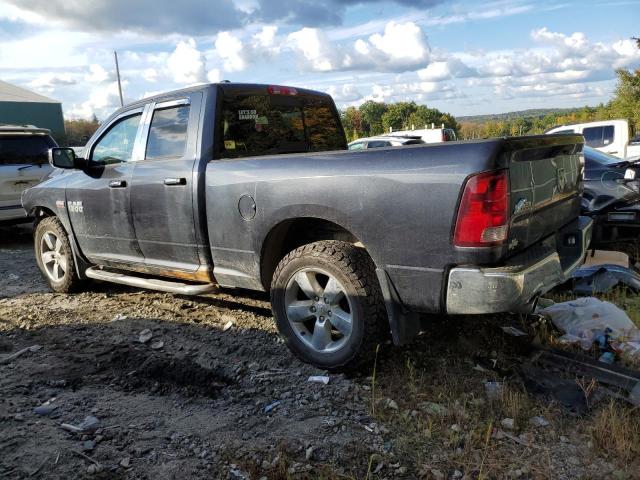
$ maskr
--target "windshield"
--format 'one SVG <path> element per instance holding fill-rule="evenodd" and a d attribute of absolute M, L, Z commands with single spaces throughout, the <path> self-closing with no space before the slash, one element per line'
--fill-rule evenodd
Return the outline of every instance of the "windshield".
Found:
<path fill-rule="evenodd" d="M 604 166 L 617 164 L 623 161 L 619 158 L 605 153 L 587 146 L 585 146 L 583 152 L 584 150 L 585 160 L 592 161 Z"/>
<path fill-rule="evenodd" d="M 330 99 L 321 96 L 315 97 L 308 95 L 288 96 L 257 93 L 253 94 L 227 95 L 223 96 L 220 127 L 222 139 L 218 147 L 221 158 L 232 158 L 287 153 L 312 152 L 347 149 L 347 146 L 337 113 Z"/>

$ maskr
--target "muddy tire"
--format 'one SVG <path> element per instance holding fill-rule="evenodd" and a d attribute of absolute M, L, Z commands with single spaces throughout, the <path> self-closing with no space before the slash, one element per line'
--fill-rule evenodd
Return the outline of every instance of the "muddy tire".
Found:
<path fill-rule="evenodd" d="M 34 233 L 34 241 L 36 260 L 43 277 L 52 290 L 59 293 L 68 293 L 78 288 L 81 283 L 77 276 L 71 245 L 65 229 L 56 217 L 48 217 L 39 222 Z"/>
<path fill-rule="evenodd" d="M 335 241 L 319 241 L 295 249 L 282 259 L 275 271 L 271 286 L 271 304 L 279 331 L 291 351 L 302 361 L 324 369 L 333 370 L 355 367 L 372 358 L 378 345 L 389 336 L 389 325 L 381 292 L 377 279 L 373 262 L 364 250 L 345 242 Z"/>

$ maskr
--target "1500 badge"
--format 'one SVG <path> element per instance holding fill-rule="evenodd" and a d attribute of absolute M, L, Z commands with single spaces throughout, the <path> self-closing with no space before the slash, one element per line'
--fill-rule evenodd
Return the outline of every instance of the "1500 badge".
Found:
<path fill-rule="evenodd" d="M 78 213 L 83 213 L 83 206 L 82 201 L 69 201 L 68 200 L 67 205 L 69 212 Z"/>

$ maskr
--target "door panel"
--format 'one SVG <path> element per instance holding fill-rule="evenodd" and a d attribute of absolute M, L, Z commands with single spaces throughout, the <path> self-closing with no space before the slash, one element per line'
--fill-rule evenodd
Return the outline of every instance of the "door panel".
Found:
<path fill-rule="evenodd" d="M 201 265 L 194 216 L 194 179 L 198 177 L 194 173 L 201 93 L 188 98 L 157 104 L 150 116 L 150 122 L 146 140 L 146 154 L 144 159 L 135 163 L 131 188 L 133 221 L 139 245 L 148 266 L 191 272 L 196 271 Z"/>
<path fill-rule="evenodd" d="M 67 207 L 72 226 L 82 251 L 90 260 L 100 262 L 143 263 L 144 259 L 136 240 L 131 213 L 130 191 L 136 145 L 139 141 L 141 128 L 142 108 L 132 112 L 128 112 L 114 121 L 88 150 L 89 156 L 89 166 L 82 174 L 73 176 L 67 185 L 66 194 Z"/>

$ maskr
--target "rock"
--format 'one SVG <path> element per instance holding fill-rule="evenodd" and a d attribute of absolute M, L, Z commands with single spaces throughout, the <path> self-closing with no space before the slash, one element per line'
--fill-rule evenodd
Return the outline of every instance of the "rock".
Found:
<path fill-rule="evenodd" d="M 270 404 L 264 407 L 263 411 L 265 412 L 263 413 L 268 413 L 275 409 L 281 402 L 279 401 L 275 401 Z"/>
<path fill-rule="evenodd" d="M 96 441 L 92 440 L 88 440 L 84 442 L 83 441 L 82 450 L 85 451 L 92 451 L 95 449 L 96 445 Z"/>
<path fill-rule="evenodd" d="M 125 457 L 120 461 L 119 465 L 124 468 L 129 468 L 131 465 L 131 461 L 130 457 Z"/>
<path fill-rule="evenodd" d="M 397 411 L 399 408 L 397 404 L 393 399 L 388 398 L 384 400 L 384 404 L 386 408 L 390 409 L 395 410 Z"/>
<path fill-rule="evenodd" d="M 162 341 L 155 341 L 157 342 L 153 342 L 150 346 L 151 349 L 156 350 L 163 348 L 164 344 L 164 342 Z"/>
<path fill-rule="evenodd" d="M 406 466 L 401 466 L 396 470 L 396 474 L 403 475 L 407 473 L 408 469 Z"/>
<path fill-rule="evenodd" d="M 310 446 L 310 447 L 306 449 L 305 458 L 307 461 L 311 460 L 312 457 L 315 450 L 315 448 L 314 446 Z"/>
<path fill-rule="evenodd" d="M 445 479 L 445 475 L 439 470 L 435 469 L 431 469 L 430 474 L 431 472 L 431 474 L 435 480 L 443 480 Z"/>
<path fill-rule="evenodd" d="M 140 332 L 138 340 L 141 343 L 147 343 L 153 337 L 153 333 L 148 329 L 144 329 L 144 330 Z"/>
<path fill-rule="evenodd" d="M 460 432 L 461 430 L 461 429 L 460 425 L 456 424 L 452 424 L 454 425 L 451 425 L 450 429 L 455 432 Z"/>
<path fill-rule="evenodd" d="M 57 405 L 49 404 L 51 403 L 47 402 L 44 404 L 34 408 L 34 413 L 41 416 L 48 416 L 52 414 L 58 407 Z"/>
<path fill-rule="evenodd" d="M 321 383 L 326 385 L 330 382 L 330 377 L 328 376 L 311 376 L 308 378 L 308 382 L 309 382 Z"/>
<path fill-rule="evenodd" d="M 535 416 L 530 418 L 529 422 L 532 426 L 537 427 L 546 427 L 550 425 L 550 424 L 547 420 L 540 416 Z"/>
<path fill-rule="evenodd" d="M 111 320 L 111 322 L 113 322 L 125 320 L 128 318 L 126 315 L 122 314 L 116 314 Z"/>
<path fill-rule="evenodd" d="M 93 474 L 96 473 L 97 469 L 96 465 L 95 464 L 91 464 L 87 469 L 87 473 L 89 474 Z"/>
<path fill-rule="evenodd" d="M 489 382 L 485 382 L 484 386 L 485 388 L 485 393 L 489 401 L 497 401 L 501 399 L 503 391 L 503 385 L 499 382 L 495 382 L 491 381 Z"/>
<path fill-rule="evenodd" d="M 19 421 L 24 421 L 24 415 L 21 413 L 16 413 L 14 416 L 14 420 Z"/>
<path fill-rule="evenodd" d="M 463 477 L 463 473 L 462 472 L 458 470 L 454 470 L 453 475 L 452 473 L 452 478 L 455 479 L 459 479 Z"/>
<path fill-rule="evenodd" d="M 433 402 L 422 402 L 417 405 L 421 410 L 428 414 L 438 416 L 443 416 L 447 415 L 448 411 L 447 407 L 437 403 Z"/>
<path fill-rule="evenodd" d="M 512 430 L 515 428 L 515 424 L 514 419 L 510 418 L 504 418 L 501 422 L 502 427 L 506 429 Z"/>

